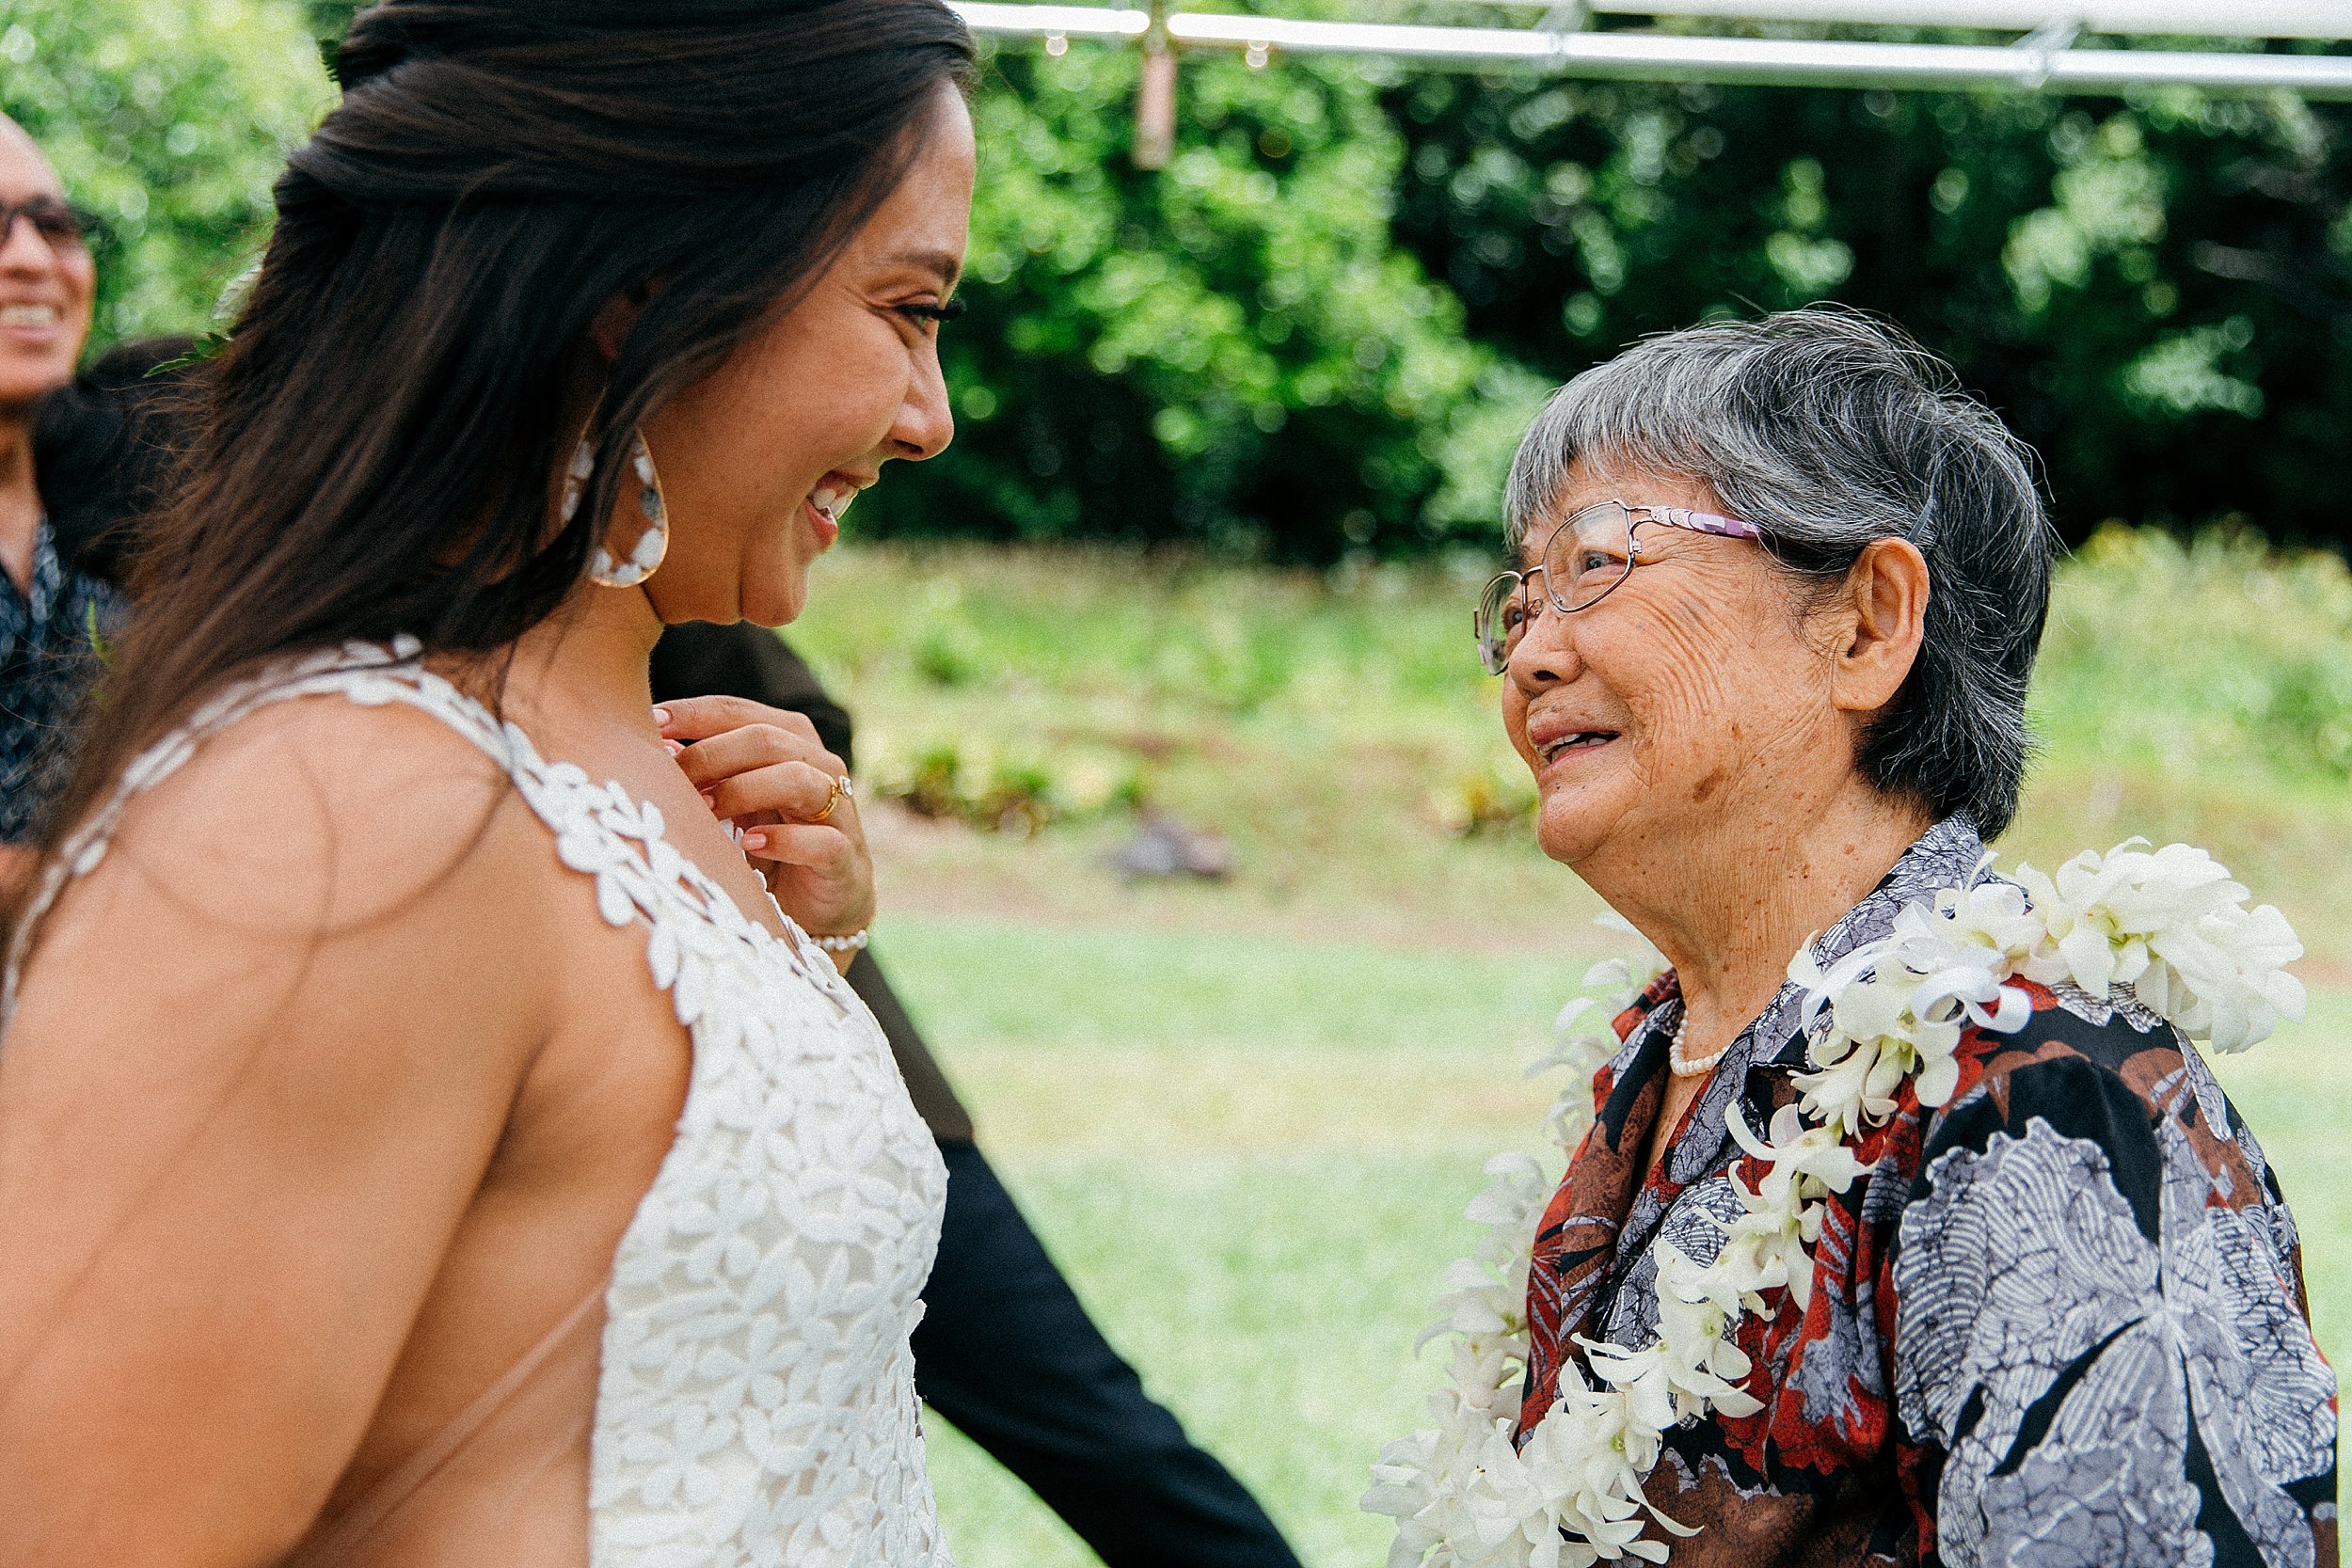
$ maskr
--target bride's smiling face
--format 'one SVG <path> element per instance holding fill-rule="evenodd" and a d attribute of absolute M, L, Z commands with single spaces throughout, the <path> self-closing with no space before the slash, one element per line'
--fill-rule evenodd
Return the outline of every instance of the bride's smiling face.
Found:
<path fill-rule="evenodd" d="M 949 302 L 964 256 L 977 166 L 972 123 L 960 92 L 943 84 L 904 177 L 792 309 L 743 343 L 720 368 L 667 401 L 642 429 L 659 473 L 672 530 L 668 554 L 644 589 L 663 622 L 750 620 L 771 627 L 796 619 L 806 600 L 810 566 L 838 536 L 840 512 L 894 460 L 923 460 L 946 448 L 954 427 L 937 353 L 938 309 Z M 634 487 L 626 485 L 611 539 L 618 558 L 634 543 Z"/>

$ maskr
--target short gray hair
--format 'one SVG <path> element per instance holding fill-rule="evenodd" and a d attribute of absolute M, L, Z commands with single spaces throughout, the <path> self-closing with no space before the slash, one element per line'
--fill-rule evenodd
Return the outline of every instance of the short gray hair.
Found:
<path fill-rule="evenodd" d="M 1964 814 L 1988 840 L 2011 822 L 2030 744 L 2023 706 L 2046 617 L 2055 540 L 2037 479 L 2037 459 L 1987 405 L 1963 391 L 1950 367 L 1896 328 L 1852 309 L 1813 308 L 1748 321 L 1708 324 L 1652 338 L 1570 380 L 1544 406 L 1518 450 L 1505 495 L 1510 546 L 1551 515 L 1569 464 L 1644 470 L 1705 483 L 1729 513 L 1762 529 L 1767 548 L 1784 567 L 1823 587 L 1840 580 L 1867 545 L 1883 538 L 1908 539 L 1926 556 L 1931 582 L 1921 651 L 1899 695 L 1865 736 L 1856 764 L 1878 789 L 1916 799 L 1940 816 Z"/>

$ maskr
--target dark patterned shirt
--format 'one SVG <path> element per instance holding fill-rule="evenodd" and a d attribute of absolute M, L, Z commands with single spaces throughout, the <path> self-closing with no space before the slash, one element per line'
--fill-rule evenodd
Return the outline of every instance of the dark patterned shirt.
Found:
<path fill-rule="evenodd" d="M 0 572 L 0 844 L 24 841 L 37 832 L 42 808 L 59 781 L 66 749 L 64 732 L 97 669 L 92 641 L 93 627 L 102 639 L 117 630 L 121 619 L 119 596 L 103 582 L 70 570 L 62 563 L 46 519 L 38 524 L 27 590 L 20 591 L 12 578 Z"/>
<path fill-rule="evenodd" d="M 1700 1535 L 1672 1544 L 1677 1564 L 2019 1565 L 2165 1564 L 2335 1568 L 2335 1383 L 2312 1337 L 2295 1225 L 2262 1150 L 2191 1044 L 2120 990 L 2111 1001 L 2026 985 L 2034 1013 L 2022 1032 L 1963 1037 L 1959 1090 L 1940 1111 L 1923 1111 L 1906 1082 L 1893 1117 L 1857 1140 L 1864 1177 L 1828 1200 L 1807 1310 L 1778 1291 L 1735 1330 L 1763 1410 L 1743 1418 L 1714 1415 L 1671 1431 L 1646 1496 Z M 1540 1225 L 1530 1282 L 1531 1361 L 1521 1433 L 1553 1403 L 1564 1354 L 1594 1382 L 1573 1335 L 1642 1349 L 1656 1337 L 1656 1245 L 1667 1239 L 1702 1264 L 1720 1252 L 1734 1171 L 1753 1188 L 1763 1167 L 1728 1138 L 1724 1112 L 1736 1096 L 1752 1129 L 1798 1098 L 1800 987 L 1787 986 L 1732 1046 L 1649 1175 L 1642 1164 L 1662 1100 L 1680 994 L 1669 972 L 1616 1022 L 1624 1046 L 1595 1078 L 1597 1117 Z M 1824 965 L 1889 930 L 1897 910 L 1967 880 L 1982 854 L 1976 833 L 1958 818 L 1937 825 L 1813 951 Z"/>

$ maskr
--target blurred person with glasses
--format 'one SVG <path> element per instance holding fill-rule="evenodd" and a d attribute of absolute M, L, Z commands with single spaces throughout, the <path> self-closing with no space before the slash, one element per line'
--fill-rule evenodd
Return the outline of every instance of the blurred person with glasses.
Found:
<path fill-rule="evenodd" d="M 2127 844 L 2045 876 L 1994 874 L 1986 847 L 2014 818 L 2028 747 L 2025 695 L 2047 615 L 2055 545 L 2030 451 L 1932 354 L 1867 315 L 1822 308 L 1663 334 L 1577 376 L 1537 415 L 1514 461 L 1505 505 L 1512 561 L 1475 608 L 1476 657 L 1501 682 L 1503 726 L 1537 785 L 1537 839 L 1657 950 L 1594 1043 L 1597 1069 L 1556 1114 L 1587 1124 L 1549 1202 L 1513 1236 L 1528 1259 L 1522 1324 L 1457 1353 L 1461 1435 L 1427 1432 L 1391 1447 L 1366 1505 L 1400 1519 L 1399 1552 L 1554 1535 L 1679 1563 L 1909 1568 L 2024 1562 L 2336 1564 L 2335 1381 L 2318 1350 L 2282 1181 L 2202 1057 L 2253 1044 L 2302 1006 L 2292 930 L 2199 850 Z M 1492 1446 L 1494 1408 L 1512 1412 L 1510 1449 Z M 1470 1474 L 1492 1507 L 1458 1501 Z"/>
<path fill-rule="evenodd" d="M 90 661 L 119 610 L 112 589 L 64 561 L 36 482 L 35 413 L 44 398 L 71 384 L 90 327 L 96 282 L 90 219 L 69 202 L 55 172 L 26 132 L 0 116 L 0 882 L 13 881 L 25 863 L 56 759 L 56 740 L 87 684 Z"/>

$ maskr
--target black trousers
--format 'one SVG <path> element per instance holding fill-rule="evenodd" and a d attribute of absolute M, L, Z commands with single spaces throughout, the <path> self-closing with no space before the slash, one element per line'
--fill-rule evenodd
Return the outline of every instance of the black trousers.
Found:
<path fill-rule="evenodd" d="M 938 1260 L 925 1292 L 927 1311 L 912 1339 L 921 1397 L 1025 1483 L 1097 1553 L 1109 1568 L 1298 1568 L 1297 1560 L 1260 1506 L 1220 1463 L 1189 1441 L 1173 1415 L 1147 1396 L 1136 1372 L 1107 1344 L 975 1144 L 944 1142 L 949 1182 Z"/>

